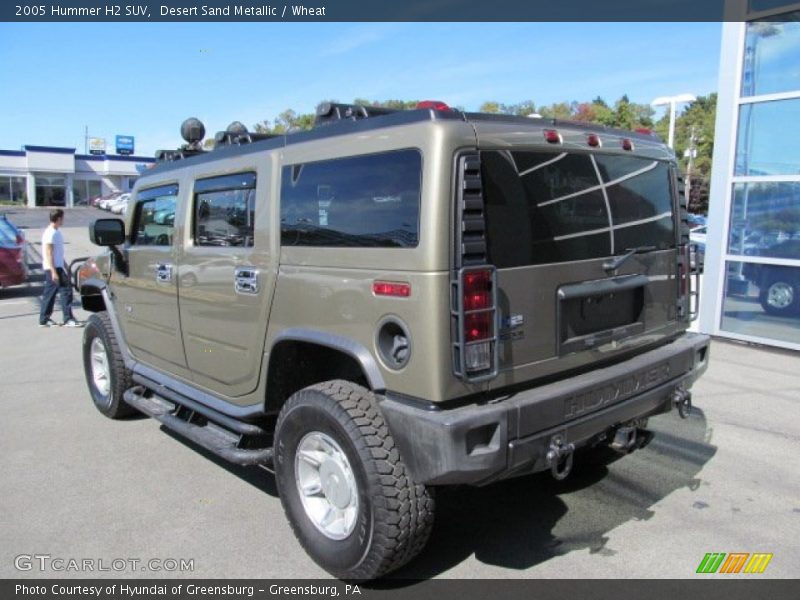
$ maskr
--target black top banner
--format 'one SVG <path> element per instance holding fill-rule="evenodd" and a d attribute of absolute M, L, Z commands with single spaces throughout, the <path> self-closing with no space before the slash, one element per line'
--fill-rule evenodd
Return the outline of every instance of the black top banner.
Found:
<path fill-rule="evenodd" d="M 3 2 L 0 8 L 0 21 L 41 22 L 79 21 L 84 22 L 305 22 L 458 22 L 475 21 L 498 22 L 576 22 L 738 21 L 747 19 L 749 14 L 773 10 L 792 2 L 779 0 L 457 0 L 402 0 L 394 2 L 367 0 L 297 0 L 292 3 L 244 0 L 160 0 L 156 2 L 141 0 L 128 4 L 99 0 L 52 0 L 45 2 Z"/>

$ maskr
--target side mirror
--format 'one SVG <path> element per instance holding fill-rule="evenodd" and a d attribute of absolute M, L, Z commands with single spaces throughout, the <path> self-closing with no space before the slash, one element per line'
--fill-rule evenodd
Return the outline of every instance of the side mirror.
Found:
<path fill-rule="evenodd" d="M 124 224 L 122 220 L 118 219 L 98 219 L 89 225 L 89 232 L 90 240 L 96 245 L 109 247 L 123 244 L 125 240 Z"/>
<path fill-rule="evenodd" d="M 90 240 L 96 245 L 109 247 L 112 257 L 112 262 L 115 268 L 125 276 L 129 274 L 127 255 L 127 250 L 120 251 L 117 246 L 124 244 L 125 240 L 124 222 L 119 219 L 98 219 L 90 224 L 89 228 Z"/>

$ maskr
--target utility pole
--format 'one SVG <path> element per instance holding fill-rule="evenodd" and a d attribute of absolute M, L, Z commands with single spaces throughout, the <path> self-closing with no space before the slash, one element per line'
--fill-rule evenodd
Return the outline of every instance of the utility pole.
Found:
<path fill-rule="evenodd" d="M 687 202 L 687 210 L 691 200 L 691 175 L 693 166 L 693 162 L 697 152 L 696 147 L 697 138 L 695 125 L 691 125 L 688 147 L 685 154 L 688 158 L 685 182 L 685 191 Z"/>
<path fill-rule="evenodd" d="M 88 154 L 88 125 L 85 125 L 84 147 L 84 154 Z"/>

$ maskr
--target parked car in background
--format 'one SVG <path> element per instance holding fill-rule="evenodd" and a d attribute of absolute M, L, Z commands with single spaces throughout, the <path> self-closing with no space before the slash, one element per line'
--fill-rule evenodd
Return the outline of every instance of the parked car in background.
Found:
<path fill-rule="evenodd" d="M 703 226 L 694 228 L 690 230 L 690 242 L 692 245 L 692 251 L 690 255 L 690 264 L 692 271 L 698 270 L 698 271 L 702 272 L 704 268 L 704 264 L 706 244 L 707 229 L 705 225 Z M 689 215 L 693 216 L 697 215 Z"/>
<path fill-rule="evenodd" d="M 707 219 L 705 216 L 691 213 L 687 213 L 687 218 L 691 230 L 702 227 L 706 227 L 707 223 Z"/>
<path fill-rule="evenodd" d="M 129 197 L 130 197 L 130 193 L 125 193 L 118 196 L 114 199 L 106 203 L 104 207 L 100 206 L 113 213 L 116 206 L 126 203 Z"/>
<path fill-rule="evenodd" d="M 115 202 L 110 205 L 110 211 L 114 214 L 123 214 L 126 212 L 130 195 L 129 193 L 125 194 L 122 194 Z"/>
<path fill-rule="evenodd" d="M 101 197 L 98 201 L 96 205 L 99 208 L 106 210 L 108 210 L 110 204 L 114 202 L 120 198 L 123 194 L 122 192 L 114 192 L 114 193 Z"/>
<path fill-rule="evenodd" d="M 25 254 L 25 237 L 23 232 L 18 228 L 3 213 L 0 217 L 0 287 L 18 285 L 25 282 L 28 276 Z"/>

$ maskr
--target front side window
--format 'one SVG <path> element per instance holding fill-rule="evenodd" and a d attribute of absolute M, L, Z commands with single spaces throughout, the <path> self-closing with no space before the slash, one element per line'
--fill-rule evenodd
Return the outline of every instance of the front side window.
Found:
<path fill-rule="evenodd" d="M 132 244 L 136 246 L 171 246 L 173 237 L 178 185 L 168 185 L 140 191 L 137 197 Z"/>
<path fill-rule="evenodd" d="M 361 247 L 414 247 L 418 245 L 422 158 L 418 150 L 409 149 L 397 151 L 287 166 L 282 169 L 281 200 L 281 239 L 284 246 Z"/>
<path fill-rule="evenodd" d="M 650 159 L 598 154 L 581 154 L 514 151 L 483 151 L 481 160 L 489 241 L 489 251 L 492 262 L 500 268 L 600 258 L 646 246 L 666 250 L 676 245 L 669 163 Z"/>
<path fill-rule="evenodd" d="M 195 246 L 215 246 L 219 247 L 238 246 L 250 247 L 254 246 L 254 230 L 256 173 L 243 173 L 239 174 L 201 179 L 195 182 L 193 235 Z"/>

